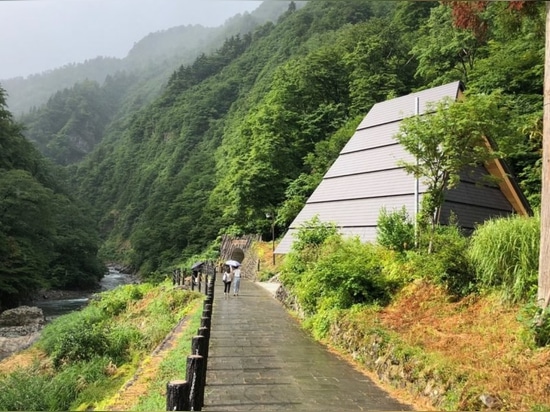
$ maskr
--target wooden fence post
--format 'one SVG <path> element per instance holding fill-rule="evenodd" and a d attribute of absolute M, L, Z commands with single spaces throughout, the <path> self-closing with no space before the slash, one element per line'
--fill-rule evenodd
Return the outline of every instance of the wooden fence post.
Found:
<path fill-rule="evenodd" d="M 166 408 L 167 411 L 191 411 L 190 396 L 190 386 L 189 382 L 182 380 L 174 380 L 167 383 Z"/>
<path fill-rule="evenodd" d="M 189 399 L 193 411 L 201 411 L 204 401 L 203 397 L 204 391 L 204 384 L 203 379 L 204 373 L 203 369 L 204 365 L 204 360 L 203 356 L 197 355 L 191 355 L 187 357 L 186 379 L 190 384 L 190 392 Z"/>
<path fill-rule="evenodd" d="M 211 320 L 210 317 L 207 317 L 203 316 L 202 318 L 201 316 L 201 321 L 200 325 L 201 327 L 205 327 L 210 328 L 211 324 Z"/>

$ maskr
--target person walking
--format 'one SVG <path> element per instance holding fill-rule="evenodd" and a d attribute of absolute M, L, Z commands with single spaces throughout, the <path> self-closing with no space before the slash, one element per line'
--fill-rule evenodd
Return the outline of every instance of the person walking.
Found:
<path fill-rule="evenodd" d="M 229 295 L 231 288 L 232 278 L 233 274 L 232 272 L 228 266 L 226 266 L 224 270 L 224 272 L 222 276 L 222 280 L 224 284 L 224 296 L 226 299 Z"/>
<path fill-rule="evenodd" d="M 241 275 L 241 271 L 239 267 L 237 267 L 233 272 L 233 276 L 234 288 L 233 290 L 234 294 L 232 295 L 237 296 L 238 296 L 240 288 Z"/>

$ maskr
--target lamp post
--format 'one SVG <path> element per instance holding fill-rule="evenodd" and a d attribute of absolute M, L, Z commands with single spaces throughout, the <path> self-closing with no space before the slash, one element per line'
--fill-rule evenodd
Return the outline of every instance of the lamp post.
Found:
<path fill-rule="evenodd" d="M 272 264 L 275 265 L 275 252 L 274 254 L 275 248 L 275 238 L 274 233 L 275 219 L 275 215 L 274 213 L 266 212 L 266 218 L 269 219 L 271 218 L 271 226 L 272 246 Z"/>

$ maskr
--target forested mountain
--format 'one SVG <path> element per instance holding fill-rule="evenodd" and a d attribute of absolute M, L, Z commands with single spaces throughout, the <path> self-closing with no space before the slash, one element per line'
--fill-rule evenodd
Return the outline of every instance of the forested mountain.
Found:
<path fill-rule="evenodd" d="M 6 107 L 4 91 L 0 88 L 0 256 L 0 310 L 20 304 L 40 287 L 75 288 L 91 288 L 97 285 L 105 270 L 97 256 L 100 241 L 95 223 L 91 218 L 88 208 L 71 196 L 66 184 L 63 171 L 49 163 L 23 135 L 20 127 L 13 119 Z"/>
<path fill-rule="evenodd" d="M 467 29 L 456 28 L 456 16 L 448 2 L 359 2 L 350 0 L 334 2 L 313 1 L 298 10 L 293 3 L 276 22 L 268 22 L 249 31 L 231 35 L 216 50 L 199 53 L 193 61 L 180 61 L 157 96 L 132 87 L 124 92 L 124 99 L 97 98 L 111 89 L 90 81 L 53 96 L 47 106 L 25 119 L 30 137 L 53 158 L 66 166 L 76 193 L 92 205 L 104 239 L 101 257 L 127 262 L 144 275 L 167 268 L 210 246 L 221 233 L 269 233 L 270 224 L 264 212 L 276 213 L 276 232 L 281 233 L 300 209 L 365 114 L 376 102 L 458 79 L 464 82 L 468 93 L 499 93 L 517 134 L 501 137 L 497 143 L 535 207 L 539 193 L 544 41 L 544 4 L 530 3 L 520 13 L 510 10 L 506 2 L 492 2 L 476 15 L 477 20 Z M 53 116 L 67 127 L 67 134 L 43 138 L 40 127 L 52 134 Z M 67 141 L 85 146 L 85 151 L 56 152 Z M 71 96 L 83 110 L 63 103 Z M 121 75 L 121 90 L 128 78 Z M 77 131 L 81 137 L 71 140 L 72 133 Z"/>

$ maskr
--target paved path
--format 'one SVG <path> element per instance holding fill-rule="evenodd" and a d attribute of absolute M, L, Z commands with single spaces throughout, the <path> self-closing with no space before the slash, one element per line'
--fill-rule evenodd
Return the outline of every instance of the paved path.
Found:
<path fill-rule="evenodd" d="M 222 281 L 218 280 L 215 287 L 207 376 L 204 411 L 321 411 L 408 410 L 412 408 L 391 398 L 368 378 L 308 336 L 269 291 L 258 284 L 244 280 L 241 283 L 241 292 L 238 297 L 224 298 Z"/>

